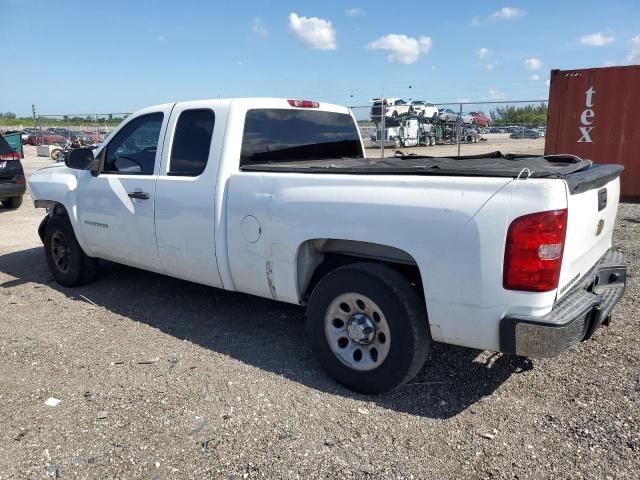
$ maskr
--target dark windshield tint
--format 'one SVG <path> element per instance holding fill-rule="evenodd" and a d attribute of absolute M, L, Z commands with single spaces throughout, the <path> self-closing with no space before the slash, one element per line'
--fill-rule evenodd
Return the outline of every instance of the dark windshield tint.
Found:
<path fill-rule="evenodd" d="M 363 154 L 359 134 L 351 115 L 313 110 L 256 109 L 247 111 L 241 154 L 241 165 L 256 163 L 322 159 L 337 159 L 345 157 L 362 158 Z"/>

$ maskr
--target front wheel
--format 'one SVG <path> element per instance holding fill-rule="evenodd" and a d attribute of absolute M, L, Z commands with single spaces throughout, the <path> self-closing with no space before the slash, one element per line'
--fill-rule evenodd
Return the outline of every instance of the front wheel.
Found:
<path fill-rule="evenodd" d="M 98 259 L 87 256 L 78 243 L 69 219 L 65 216 L 57 215 L 50 218 L 46 226 L 44 241 L 45 254 L 49 269 L 56 282 L 65 287 L 72 287 L 86 284 L 95 278 L 98 270 Z"/>
<path fill-rule="evenodd" d="M 395 148 L 401 148 L 403 147 L 403 143 L 401 139 L 397 137 L 396 138 L 394 142 Z"/>
<path fill-rule="evenodd" d="M 415 289 L 402 275 L 388 267 L 372 263 L 357 263 L 336 269 L 323 278 L 313 291 L 308 308 L 307 329 L 311 344 L 323 368 L 340 383 L 357 392 L 368 394 L 378 394 L 392 390 L 415 376 L 426 360 L 431 342 L 425 306 Z"/>

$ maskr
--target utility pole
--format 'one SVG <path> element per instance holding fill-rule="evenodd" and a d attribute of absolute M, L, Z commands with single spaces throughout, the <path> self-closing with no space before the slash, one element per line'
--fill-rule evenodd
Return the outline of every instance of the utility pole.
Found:
<path fill-rule="evenodd" d="M 386 108 L 384 96 L 384 88 L 382 88 L 381 107 L 381 119 L 382 117 L 381 124 L 380 136 L 381 148 L 381 158 L 384 158 L 384 154 L 385 130 L 385 126 Z"/>

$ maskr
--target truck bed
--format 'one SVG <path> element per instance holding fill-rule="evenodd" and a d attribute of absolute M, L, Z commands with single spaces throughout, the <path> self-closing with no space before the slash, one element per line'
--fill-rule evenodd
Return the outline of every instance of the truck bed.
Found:
<path fill-rule="evenodd" d="M 323 159 L 257 163 L 242 166 L 241 171 L 248 171 L 302 173 L 400 175 L 427 175 L 532 178 L 557 178 L 567 180 L 571 194 L 578 193 L 603 185 L 620 174 L 624 167 L 617 165 L 595 165 L 591 161 L 568 155 L 538 156 L 504 154 L 498 151 L 480 155 L 453 157 L 438 157 L 411 155 L 380 158 L 361 158 Z"/>

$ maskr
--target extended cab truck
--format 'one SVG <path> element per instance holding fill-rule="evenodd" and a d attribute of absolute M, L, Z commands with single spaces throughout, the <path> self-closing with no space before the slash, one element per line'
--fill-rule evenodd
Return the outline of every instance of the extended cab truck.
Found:
<path fill-rule="evenodd" d="M 552 356 L 589 337 L 600 324 L 608 322 L 612 308 L 623 293 L 626 277 L 622 256 L 610 248 L 618 203 L 620 166 L 598 166 L 574 157 L 505 157 L 499 154 L 457 159 L 418 157 L 366 159 L 354 117 L 343 107 L 307 101 L 272 99 L 238 99 L 172 103 L 148 108 L 131 115 L 94 153 L 86 149 L 74 149 L 63 164 L 34 172 L 29 182 L 36 206 L 48 209 L 39 231 L 50 270 L 57 282 L 68 287 L 91 281 L 101 258 L 220 288 L 307 306 L 309 339 L 324 368 L 343 384 L 362 393 L 385 392 L 410 379 L 422 366 L 433 341 L 530 356 Z"/>

